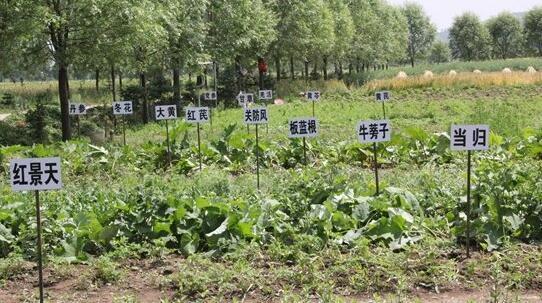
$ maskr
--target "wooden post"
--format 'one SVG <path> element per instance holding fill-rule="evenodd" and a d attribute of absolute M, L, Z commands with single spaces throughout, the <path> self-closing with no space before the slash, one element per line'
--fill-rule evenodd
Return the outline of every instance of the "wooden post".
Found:
<path fill-rule="evenodd" d="M 123 128 L 123 144 L 125 147 L 126 143 L 126 128 L 125 130 L 126 124 L 126 119 L 124 115 L 123 116 L 122 122 Z"/>
<path fill-rule="evenodd" d="M 259 149 L 259 137 L 258 128 L 258 124 L 255 125 L 256 139 L 256 163 L 257 181 L 257 188 L 259 191 L 260 187 L 260 175 L 259 170 L 260 172 L 259 166 L 260 168 L 259 161 L 260 156 Z"/>
<path fill-rule="evenodd" d="M 165 121 L 166 125 L 166 133 L 167 151 L 167 157 L 168 165 L 171 165 L 171 150 L 170 146 L 169 131 L 168 120 Z"/>
<path fill-rule="evenodd" d="M 200 173 L 202 170 L 202 163 L 201 146 L 200 129 L 200 123 L 197 123 L 197 130 L 198 148 L 199 161 L 199 165 Z"/>
<path fill-rule="evenodd" d="M 470 230 L 471 208 L 471 156 L 472 154 L 470 150 L 468 150 L 467 159 L 467 199 L 466 220 L 466 252 L 467 258 L 470 258 Z"/>
<path fill-rule="evenodd" d="M 304 137 L 302 138 L 303 144 L 303 148 L 304 162 L 305 166 L 308 164 L 306 150 L 306 138 Z"/>
<path fill-rule="evenodd" d="M 41 217 L 40 204 L 39 191 L 36 190 L 35 193 L 36 212 L 37 226 L 37 247 L 38 269 L 38 274 L 39 282 L 38 280 L 39 287 L 40 299 L 40 303 L 44 303 L 43 277 L 43 267 L 42 248 Z"/>
<path fill-rule="evenodd" d="M 379 181 L 378 167 L 377 148 L 377 143 L 373 143 L 374 161 L 375 182 L 376 188 L 376 194 L 374 195 L 378 196 L 380 194 Z"/>

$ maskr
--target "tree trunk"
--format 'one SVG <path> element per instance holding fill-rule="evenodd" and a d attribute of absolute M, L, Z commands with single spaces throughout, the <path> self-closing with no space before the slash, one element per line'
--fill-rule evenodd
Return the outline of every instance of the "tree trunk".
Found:
<path fill-rule="evenodd" d="M 181 103 L 181 96 L 180 77 L 180 70 L 176 65 L 173 69 L 173 100 L 177 105 L 178 109 L 180 109 Z"/>
<path fill-rule="evenodd" d="M 276 80 L 277 82 L 281 81 L 281 61 L 279 57 L 277 57 L 276 59 L 275 57 L 276 74 Z"/>
<path fill-rule="evenodd" d="M 328 74 L 327 70 L 328 64 L 328 58 L 329 57 L 325 56 L 323 58 L 323 74 L 324 80 L 328 80 Z"/>
<path fill-rule="evenodd" d="M 116 80 L 116 77 L 114 65 L 113 63 L 111 66 L 111 86 L 113 99 L 114 103 L 117 99 L 116 98 L 116 88 L 115 84 Z"/>
<path fill-rule="evenodd" d="M 304 77 L 307 82 L 309 79 L 309 61 L 305 59 L 304 64 Z"/>
<path fill-rule="evenodd" d="M 242 90 L 241 81 L 241 67 L 240 58 L 237 56 L 235 59 L 235 80 L 234 78 L 237 87 L 237 91 L 238 91 Z"/>
<path fill-rule="evenodd" d="M 259 75 L 258 82 L 259 89 L 262 90 L 264 89 L 264 72 L 260 70 L 260 68 L 259 63 L 264 59 L 260 57 L 257 61 L 256 63 L 257 63 Z"/>
<path fill-rule="evenodd" d="M 61 112 L 62 132 L 62 140 L 66 141 L 70 140 L 71 136 L 71 132 L 69 110 L 68 84 L 69 85 L 67 66 L 60 64 L 58 72 L 58 87 L 60 103 Z"/>
<path fill-rule="evenodd" d="M 95 72 L 95 86 L 97 93 L 99 90 L 99 81 L 100 73 L 99 69 L 96 69 Z"/>
<path fill-rule="evenodd" d="M 142 73 L 140 73 L 140 84 L 143 90 L 143 96 L 142 113 L 143 123 L 147 124 L 149 122 L 148 107 L 147 97 L 146 82 L 145 75 L 142 71 Z"/>
<path fill-rule="evenodd" d="M 338 78 L 342 80 L 343 78 L 343 74 L 344 74 L 342 62 L 339 62 L 339 73 Z"/>
<path fill-rule="evenodd" d="M 415 63 L 414 56 L 411 56 L 410 59 L 411 63 L 411 67 L 415 67 Z"/>
<path fill-rule="evenodd" d="M 290 56 L 290 75 L 292 80 L 295 80 L 295 75 L 294 60 L 293 56 Z"/>
<path fill-rule="evenodd" d="M 350 62 L 348 66 L 348 70 L 350 70 L 348 72 L 351 77 L 352 74 L 353 66 L 354 65 Z"/>
<path fill-rule="evenodd" d="M 122 78 L 122 73 L 123 72 L 119 71 L 119 89 L 122 94 L 123 85 Z"/>

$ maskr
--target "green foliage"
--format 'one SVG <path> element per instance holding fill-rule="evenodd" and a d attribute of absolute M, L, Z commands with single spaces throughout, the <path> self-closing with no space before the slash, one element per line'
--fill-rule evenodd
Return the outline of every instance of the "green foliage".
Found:
<path fill-rule="evenodd" d="M 447 43 L 441 41 L 437 41 L 433 43 L 429 57 L 429 62 L 438 64 L 443 63 L 449 62 L 451 58 L 451 51 Z"/>
<path fill-rule="evenodd" d="M 542 56 L 542 7 L 535 7 L 526 14 L 524 20 L 525 34 L 527 42 L 528 48 L 537 52 L 538 56 Z"/>
<path fill-rule="evenodd" d="M 407 20 L 409 36 L 408 41 L 408 55 L 413 67 L 416 59 L 424 58 L 428 53 L 435 39 L 436 33 L 436 27 L 431 22 L 429 17 L 424 13 L 423 9 L 420 5 L 412 3 L 406 3 L 402 9 L 402 12 L 405 16 Z"/>
<path fill-rule="evenodd" d="M 487 28 L 480 22 L 479 17 L 471 13 L 466 13 L 455 18 L 452 28 L 450 30 L 450 49 L 451 47 L 453 57 L 461 60 L 468 61 L 486 59 L 490 58 L 490 37 Z"/>
<path fill-rule="evenodd" d="M 515 57 L 522 53 L 524 43 L 521 23 L 519 19 L 510 13 L 501 13 L 501 14 L 487 21 L 486 25 L 492 40 L 492 49 L 495 57 L 498 57 L 504 59 Z"/>

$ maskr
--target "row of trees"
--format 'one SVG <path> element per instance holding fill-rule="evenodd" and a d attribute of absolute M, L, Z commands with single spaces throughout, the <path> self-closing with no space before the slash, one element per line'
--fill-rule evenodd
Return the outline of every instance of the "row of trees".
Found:
<path fill-rule="evenodd" d="M 453 57 L 465 60 L 478 60 L 492 58 L 500 58 L 504 59 L 526 55 L 535 55 L 542 56 L 542 8 L 538 7 L 531 10 L 521 19 L 509 12 L 505 12 L 483 23 L 477 16 L 471 13 L 467 13 L 461 16 L 457 17 L 450 31 L 450 46 Z"/>
<path fill-rule="evenodd" d="M 8 73 L 14 70 L 33 71 L 55 66 L 59 87 L 63 139 L 69 139 L 71 133 L 68 114 L 69 82 L 68 71 L 94 71 L 97 80 L 105 70 L 110 77 L 114 96 L 116 78 L 122 79 L 122 73 L 138 74 L 141 87 L 145 88 L 149 71 L 153 69 L 170 70 L 172 74 L 175 100 L 180 101 L 180 73 L 201 70 L 200 62 L 218 62 L 223 70 L 231 66 L 237 79 L 243 74 L 244 66 L 254 66 L 265 59 L 273 64 L 279 81 L 284 73 L 283 65 L 288 66 L 290 78 L 296 78 L 296 66 L 302 66 L 302 75 L 321 72 L 326 80 L 331 66 L 339 78 L 345 69 L 360 71 L 397 62 L 414 64 L 432 53 L 433 61 L 441 61 L 448 49 L 441 44 L 434 44 L 436 33 L 435 27 L 419 5 L 410 3 L 399 8 L 381 0 L 113 0 L 0 0 L 0 72 Z M 465 15 L 456 19 L 450 43 L 454 56 L 468 60 L 482 58 L 488 51 L 480 49 L 481 41 L 489 41 L 487 31 L 480 24 L 475 16 Z M 540 23 L 533 22 L 525 24 L 523 44 L 540 51 Z M 534 20 L 542 19 L 542 9 L 535 9 L 528 17 Z M 148 119 L 145 97 L 143 119 Z M 518 54 L 514 50 L 506 49 L 507 54 Z"/>

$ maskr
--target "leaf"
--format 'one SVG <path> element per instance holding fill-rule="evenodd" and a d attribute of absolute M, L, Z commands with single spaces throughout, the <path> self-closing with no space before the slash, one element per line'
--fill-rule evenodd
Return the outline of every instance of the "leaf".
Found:
<path fill-rule="evenodd" d="M 227 229 L 229 218 L 230 217 L 226 218 L 218 228 L 211 232 L 206 234 L 206 237 L 211 237 L 216 235 L 220 235 L 224 233 Z"/>
<path fill-rule="evenodd" d="M 524 223 L 525 219 L 523 218 L 522 218 L 516 214 L 512 214 L 511 216 L 503 216 L 503 221 L 508 222 L 512 231 L 515 232 L 520 229 L 521 225 Z"/>
<path fill-rule="evenodd" d="M 4 242 L 8 244 L 9 244 L 16 238 L 10 233 L 12 232 L 1 223 L 0 224 L 0 242 Z"/>

